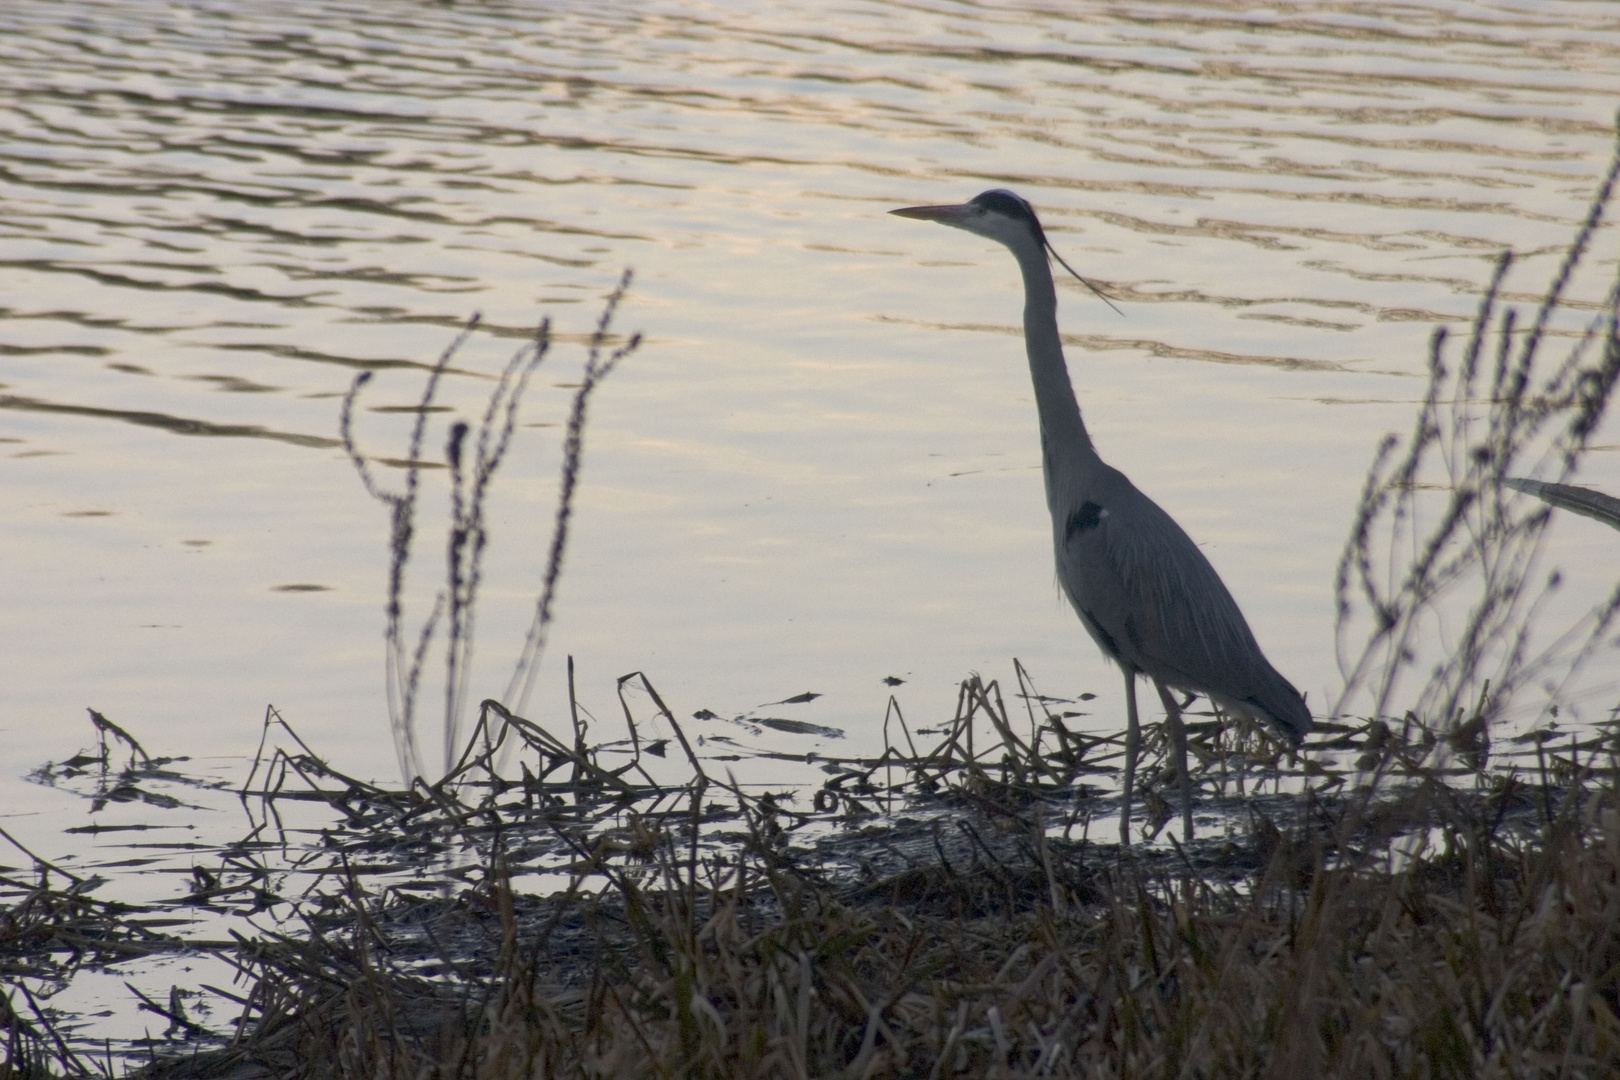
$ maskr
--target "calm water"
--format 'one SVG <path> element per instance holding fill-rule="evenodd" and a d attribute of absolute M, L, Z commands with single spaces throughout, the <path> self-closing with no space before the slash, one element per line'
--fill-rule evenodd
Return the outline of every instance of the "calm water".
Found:
<path fill-rule="evenodd" d="M 1610 3 L 1180 4 L 851 2 L 832 7 L 756 4 L 14 2 L 0 11 L 0 591 L 0 749 L 11 777 L 86 740 L 91 705 L 164 751 L 233 756 L 250 750 L 269 702 L 348 769 L 392 775 L 380 667 L 385 511 L 365 498 L 335 438 L 339 398 L 357 371 L 377 370 L 360 422 L 370 452 L 398 457 L 422 370 L 473 311 L 486 320 L 446 388 L 446 402 L 474 414 L 498 366 L 545 313 L 577 342 L 623 267 L 638 273 L 620 324 L 648 340 L 596 399 L 573 547 L 536 713 L 554 720 L 571 652 L 583 701 L 605 724 L 617 716 L 613 679 L 644 669 L 678 712 L 736 713 L 807 690 L 826 695 L 792 714 L 870 742 L 894 678 L 913 724 L 937 717 L 970 669 L 1005 679 L 1018 655 L 1049 694 L 1097 693 L 1098 724 L 1115 724 L 1119 686 L 1054 590 L 1014 265 L 995 245 L 883 212 L 1010 185 L 1037 204 L 1060 251 L 1121 302 L 1123 318 L 1075 287 L 1061 294 L 1072 369 L 1098 447 L 1205 544 L 1275 663 L 1318 703 L 1336 692 L 1329 582 L 1375 437 L 1408 424 L 1431 325 L 1465 320 L 1500 248 L 1527 253 L 1509 288 L 1522 301 L 1541 290 L 1607 159 L 1620 87 L 1620 10 Z M 497 495 L 477 694 L 499 692 L 530 610 L 553 504 L 559 417 L 581 356 L 570 344 L 545 369 Z M 1556 534 L 1558 559 L 1576 580 L 1607 581 L 1615 534 L 1578 520 Z M 40 789 L 12 784 L 0 804 L 37 819 Z M 1620 490 L 1620 470 L 1602 453 L 1583 479 Z M 1590 297 L 1614 266 L 1613 234 L 1601 238 Z"/>

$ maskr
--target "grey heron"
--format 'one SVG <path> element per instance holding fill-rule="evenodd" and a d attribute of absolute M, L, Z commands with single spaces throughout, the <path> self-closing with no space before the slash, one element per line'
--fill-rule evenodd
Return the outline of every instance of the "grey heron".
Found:
<path fill-rule="evenodd" d="M 1001 243 L 1011 251 L 1020 266 L 1025 291 L 1024 336 L 1039 418 L 1045 487 L 1052 525 L 1058 579 L 1084 627 L 1107 658 L 1120 665 L 1125 681 L 1127 720 L 1120 839 L 1128 845 L 1132 795 L 1140 738 L 1136 698 L 1137 676 L 1149 678 L 1161 699 L 1178 772 L 1185 836 L 1193 834 L 1185 729 L 1173 689 L 1203 695 L 1226 710 L 1255 719 L 1292 747 L 1312 729 L 1312 717 L 1300 693 L 1266 660 L 1240 610 L 1207 558 L 1176 522 L 1122 473 L 1101 460 L 1087 433 L 1066 366 L 1056 318 L 1056 293 L 1047 251 L 1084 284 L 1097 291 L 1053 251 L 1030 204 L 1009 190 L 990 190 L 961 205 L 909 207 L 890 211 L 896 215 L 946 224 Z"/>

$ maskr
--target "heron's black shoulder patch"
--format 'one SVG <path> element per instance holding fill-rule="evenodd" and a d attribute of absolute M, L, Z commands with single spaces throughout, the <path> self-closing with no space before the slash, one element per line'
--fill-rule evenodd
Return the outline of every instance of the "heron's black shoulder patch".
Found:
<path fill-rule="evenodd" d="M 1069 515 L 1065 530 L 1065 540 L 1071 540 L 1077 535 L 1098 527 L 1102 521 L 1103 511 L 1099 504 L 1087 501 Z"/>

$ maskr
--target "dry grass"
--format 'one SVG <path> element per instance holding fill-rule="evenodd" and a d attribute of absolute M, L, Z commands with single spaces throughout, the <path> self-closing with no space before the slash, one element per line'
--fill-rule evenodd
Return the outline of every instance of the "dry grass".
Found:
<path fill-rule="evenodd" d="M 1176 1076 L 1597 1076 L 1620 1066 L 1620 813 L 1611 736 L 1558 751 L 1539 745 L 1540 777 L 1531 785 L 1506 775 L 1471 790 L 1399 765 L 1398 793 L 1364 814 L 1358 799 L 1311 799 L 1307 814 L 1287 827 L 1258 816 L 1245 839 L 1134 857 L 1056 835 L 1053 788 L 999 780 L 962 762 L 911 810 L 936 809 L 970 825 L 980 842 L 866 881 L 832 873 L 786 841 L 791 826 L 769 802 L 744 800 L 734 842 L 695 845 L 684 813 L 656 821 L 625 814 L 573 836 L 572 887 L 542 901 L 511 890 L 506 846 L 497 839 L 479 880 L 456 899 L 432 903 L 364 892 L 356 878 L 312 925 L 311 936 L 252 948 L 252 1019 L 230 1049 L 151 1071 L 150 1075 L 471 1077 Z M 436 972 L 419 964 L 422 926 L 442 952 Z M 842 843 L 857 850 L 883 832 L 851 824 Z"/>
<path fill-rule="evenodd" d="M 240 965 L 242 1016 L 227 1046 L 146 1068 L 145 1076 L 429 1077 L 1222 1076 L 1602 1076 L 1620 1066 L 1620 794 L 1614 729 L 1577 743 L 1545 730 L 1517 744 L 1517 768 L 1473 773 L 1424 765 L 1442 743 L 1419 729 L 1332 728 L 1316 746 L 1384 776 L 1384 794 L 1371 803 L 1330 776 L 1303 796 L 1225 795 L 1252 823 L 1241 835 L 1131 854 L 1074 836 L 1085 816 L 1110 812 L 1111 796 L 1074 780 L 1114 752 L 1109 741 L 1076 737 L 1025 688 L 1037 730 L 1021 739 L 995 685 L 968 680 L 958 715 L 932 746 L 841 765 L 808 812 L 708 776 L 696 756 L 686 785 L 659 785 L 639 770 L 647 757 L 579 746 L 489 705 L 457 781 L 386 792 L 331 771 L 304 747 L 268 756 L 249 795 L 271 810 L 284 799 L 324 799 L 344 814 L 306 854 L 327 860 L 327 887 L 305 895 L 301 934 L 211 946 Z M 90 903 L 44 868 L 0 922 L 0 957 L 39 969 L 49 951 L 174 950 L 176 942 L 139 932 L 138 913 Z M 13 995 L 2 1077 L 104 1074 L 114 1066 L 80 1056 L 30 1000 Z M 382 888 L 365 864 L 441 859 L 450 836 L 485 854 L 447 894 Z M 543 862 L 567 883 L 542 899 L 513 888 L 512 876 Z M 495 785 L 473 779 L 514 738 L 523 780 Z M 128 788 L 159 763 L 132 754 L 111 782 Z M 186 1025 L 175 1003 L 149 1002 L 150 1011 Z M 546 835 L 559 858 L 536 858 Z"/>

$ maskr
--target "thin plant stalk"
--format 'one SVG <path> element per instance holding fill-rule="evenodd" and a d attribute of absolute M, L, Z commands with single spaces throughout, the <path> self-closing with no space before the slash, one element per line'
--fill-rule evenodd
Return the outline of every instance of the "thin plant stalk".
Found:
<path fill-rule="evenodd" d="M 389 508 L 391 524 L 384 637 L 387 704 L 402 774 L 407 781 L 424 773 L 417 725 L 422 675 L 443 630 L 444 687 L 442 728 L 445 776 L 452 771 L 470 693 L 478 601 L 489 538 L 487 507 L 493 480 L 511 448 L 519 408 L 534 372 L 549 353 L 553 339 L 549 319 L 541 324 L 534 338 L 510 358 L 498 378 L 476 427 L 462 420 L 450 425 L 446 440 L 449 516 L 444 553 L 444 585 L 436 591 L 427 616 L 413 633 L 407 630 L 405 588 L 414 539 L 428 416 L 447 368 L 479 323 L 475 316 L 433 365 L 415 411 L 402 491 L 387 490 L 380 482 L 354 436 L 354 411 L 362 388 L 371 380 L 370 371 L 357 376 L 343 402 L 339 423 L 343 444 L 368 493 Z M 590 339 L 582 381 L 572 400 L 564 441 L 561 490 L 538 604 L 505 699 L 521 690 L 519 713 L 528 700 L 552 616 L 580 469 L 587 402 L 596 388 L 640 342 L 639 334 L 609 352 L 610 325 L 632 277 L 627 270 L 609 296 Z"/>
<path fill-rule="evenodd" d="M 565 432 L 558 502 L 540 593 L 526 638 L 504 696 L 515 703 L 515 712 L 524 715 L 535 683 L 553 615 L 553 609 L 568 539 L 575 494 L 581 466 L 587 409 L 591 395 L 618 364 L 641 344 L 641 334 L 633 334 L 623 345 L 604 355 L 610 338 L 611 322 L 633 278 L 627 269 L 608 298 L 589 343 L 588 354 L 582 377 L 573 397 Z"/>
<path fill-rule="evenodd" d="M 1516 313 L 1502 307 L 1500 290 L 1513 258 L 1505 253 L 1494 268 L 1455 370 L 1446 363 L 1448 335 L 1439 329 L 1431 342 L 1428 388 L 1410 437 L 1386 437 L 1375 456 L 1335 578 L 1339 653 L 1344 689 L 1332 712 L 1338 714 L 1365 694 L 1364 709 L 1374 717 L 1388 716 L 1409 693 L 1406 686 L 1428 643 L 1440 642 L 1440 652 L 1411 700 L 1411 713 L 1444 725 L 1455 721 L 1488 683 L 1493 689 L 1482 707 L 1486 720 L 1499 716 L 1517 690 L 1552 671 L 1567 679 L 1599 645 L 1620 610 L 1620 586 L 1598 602 L 1577 624 L 1539 648 L 1531 629 L 1561 580 L 1556 572 L 1541 576 L 1549 512 L 1540 503 L 1514 495 L 1506 482 L 1515 472 L 1549 474 L 1558 482 L 1574 474 L 1608 408 L 1620 370 L 1620 280 L 1610 285 L 1601 314 L 1587 323 L 1561 361 L 1545 361 L 1549 325 L 1604 218 L 1620 169 L 1618 150 L 1526 333 L 1518 334 Z M 1447 635 L 1445 613 L 1457 597 L 1468 597 L 1459 632 Z M 1352 646 L 1355 627 L 1364 619 L 1371 624 L 1359 646 Z"/>
<path fill-rule="evenodd" d="M 341 441 L 368 494 L 390 508 L 389 568 L 385 604 L 385 688 L 390 721 L 403 778 L 420 774 L 420 758 L 416 741 L 414 717 L 422 666 L 442 605 L 441 595 L 417 636 L 417 644 L 407 660 L 403 623 L 406 573 L 415 532 L 416 503 L 420 485 L 421 457 L 429 412 L 443 374 L 454 356 L 475 330 L 481 318 L 475 315 L 431 367 L 417 407 L 407 451 L 404 491 L 395 493 L 382 488 L 354 437 L 353 411 L 361 389 L 370 381 L 374 372 L 366 371 L 357 375 L 343 400 L 340 412 Z"/>

